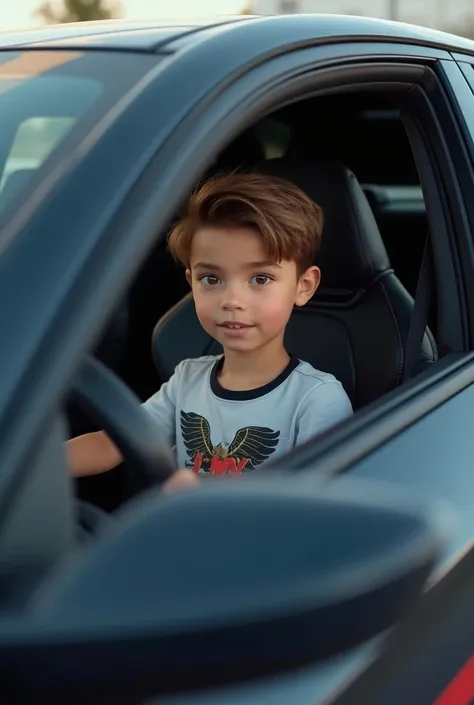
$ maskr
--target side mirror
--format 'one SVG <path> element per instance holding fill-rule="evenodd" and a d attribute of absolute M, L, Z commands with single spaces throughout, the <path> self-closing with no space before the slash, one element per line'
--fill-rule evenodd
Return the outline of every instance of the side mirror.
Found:
<path fill-rule="evenodd" d="M 397 622 L 422 590 L 451 529 L 449 515 L 442 509 L 423 509 L 375 484 L 339 480 L 330 487 L 314 489 L 305 482 L 275 476 L 203 483 L 202 487 L 166 499 L 150 494 L 121 515 L 116 526 L 69 564 L 53 579 L 34 605 L 34 620 L 0 626 L 0 676 L 6 692 L 14 693 L 18 703 L 27 696 L 53 703 L 137 702 L 169 693 L 206 688 L 269 675 L 326 659 L 368 640 Z"/>

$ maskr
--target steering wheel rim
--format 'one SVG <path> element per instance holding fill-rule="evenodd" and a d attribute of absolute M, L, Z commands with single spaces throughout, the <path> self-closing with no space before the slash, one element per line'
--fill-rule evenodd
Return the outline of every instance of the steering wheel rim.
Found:
<path fill-rule="evenodd" d="M 139 399 L 116 374 L 95 358 L 88 355 L 72 384 L 71 397 L 98 426 L 105 431 L 120 451 L 123 457 L 140 475 L 144 485 L 149 487 L 162 485 L 177 470 L 172 450 L 157 439 L 157 430 L 151 419 L 143 409 Z"/>

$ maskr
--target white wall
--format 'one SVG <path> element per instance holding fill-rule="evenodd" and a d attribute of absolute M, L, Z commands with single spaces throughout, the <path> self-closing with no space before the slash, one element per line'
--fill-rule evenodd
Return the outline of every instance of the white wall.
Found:
<path fill-rule="evenodd" d="M 442 27 L 460 20 L 469 12 L 474 18 L 474 3 L 470 0 L 422 0 L 398 0 L 398 20 L 435 27 Z M 389 12 L 390 0 L 296 0 L 298 8 L 296 12 L 305 13 L 319 12 L 324 13 L 361 14 L 368 16 L 383 17 L 388 18 Z M 279 14 L 282 0 L 253 0 L 253 9 L 258 14 Z"/>

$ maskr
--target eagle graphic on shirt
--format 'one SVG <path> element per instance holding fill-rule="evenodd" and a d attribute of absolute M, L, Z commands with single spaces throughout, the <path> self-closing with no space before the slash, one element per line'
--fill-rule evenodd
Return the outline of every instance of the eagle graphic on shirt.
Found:
<path fill-rule="evenodd" d="M 228 445 L 220 443 L 214 446 L 211 440 L 211 432 L 210 425 L 206 418 L 193 412 L 187 413 L 181 410 L 181 430 L 184 444 L 190 461 L 186 466 L 193 469 L 195 473 L 202 472 L 219 475 L 244 472 L 253 469 L 267 459 L 275 450 L 279 441 L 280 432 L 266 427 L 256 426 L 248 426 L 237 431 L 232 442 Z"/>

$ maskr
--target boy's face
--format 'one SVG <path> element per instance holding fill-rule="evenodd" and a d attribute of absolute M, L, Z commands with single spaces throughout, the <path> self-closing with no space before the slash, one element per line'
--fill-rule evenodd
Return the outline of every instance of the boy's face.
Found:
<path fill-rule="evenodd" d="M 299 277 L 295 261 L 269 262 L 259 234 L 252 229 L 243 227 L 229 228 L 204 227 L 198 230 L 193 237 L 189 268 L 185 274 L 192 288 L 197 314 L 203 328 L 227 350 L 250 352 L 275 341 L 282 341 L 285 328 L 294 305 L 303 306 L 312 296 L 320 282 L 320 270 L 316 267 L 311 267 Z"/>

